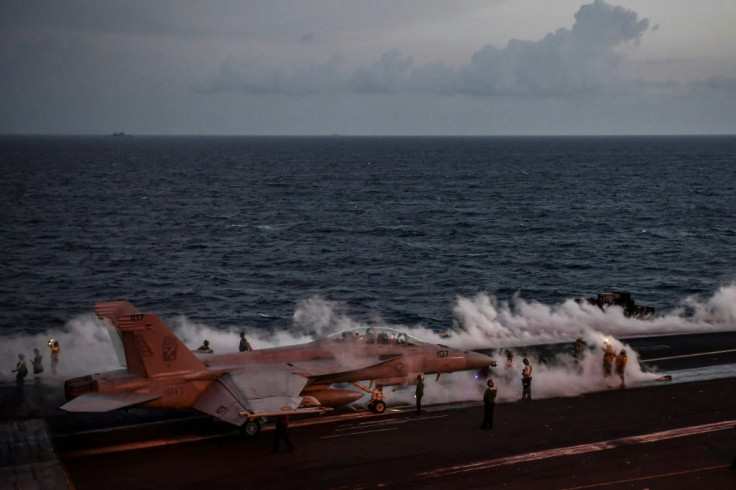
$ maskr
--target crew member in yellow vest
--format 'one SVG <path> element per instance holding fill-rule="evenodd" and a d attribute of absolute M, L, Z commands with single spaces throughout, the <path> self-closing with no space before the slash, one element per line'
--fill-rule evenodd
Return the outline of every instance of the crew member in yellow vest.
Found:
<path fill-rule="evenodd" d="M 622 349 L 619 354 L 616 358 L 616 371 L 621 380 L 620 388 L 625 388 L 625 370 L 627 363 L 627 355 L 626 351 Z"/>

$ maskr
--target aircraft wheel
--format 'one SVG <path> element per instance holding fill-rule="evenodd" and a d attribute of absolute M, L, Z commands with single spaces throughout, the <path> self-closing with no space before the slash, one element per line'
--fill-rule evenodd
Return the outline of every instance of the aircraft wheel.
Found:
<path fill-rule="evenodd" d="M 381 413 L 385 412 L 386 408 L 386 403 L 380 400 L 376 401 L 373 405 L 373 411 L 380 414 Z"/>
<path fill-rule="evenodd" d="M 241 428 L 241 433 L 248 438 L 254 437 L 260 432 L 261 428 L 261 424 L 256 420 L 248 420 Z"/>
<path fill-rule="evenodd" d="M 366 404 L 366 407 L 370 410 L 375 412 L 375 403 L 371 401 Z"/>

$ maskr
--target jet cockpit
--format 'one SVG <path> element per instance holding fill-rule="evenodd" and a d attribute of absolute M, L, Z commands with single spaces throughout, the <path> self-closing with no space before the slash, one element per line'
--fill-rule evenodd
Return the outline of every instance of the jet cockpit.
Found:
<path fill-rule="evenodd" d="M 329 340 L 338 342 L 349 341 L 356 341 L 368 343 L 386 344 L 423 345 L 427 343 L 403 331 L 388 327 L 359 327 L 349 330 L 342 331 L 326 336 Z"/>

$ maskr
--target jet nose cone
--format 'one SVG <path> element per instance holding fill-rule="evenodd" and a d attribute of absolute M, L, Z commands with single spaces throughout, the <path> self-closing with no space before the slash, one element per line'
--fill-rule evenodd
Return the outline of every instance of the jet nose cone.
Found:
<path fill-rule="evenodd" d="M 465 354 L 466 357 L 467 369 L 479 369 L 486 368 L 490 366 L 495 366 L 495 361 L 490 357 L 480 353 L 471 351 L 467 351 Z"/>

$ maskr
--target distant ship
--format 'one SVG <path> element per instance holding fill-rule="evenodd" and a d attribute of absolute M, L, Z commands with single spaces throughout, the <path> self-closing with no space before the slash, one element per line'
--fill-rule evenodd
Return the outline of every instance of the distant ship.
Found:
<path fill-rule="evenodd" d="M 121 137 L 128 136 L 123 132 L 116 132 L 112 133 L 112 136 Z"/>

